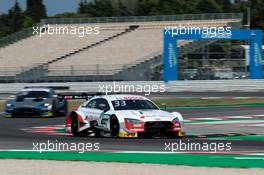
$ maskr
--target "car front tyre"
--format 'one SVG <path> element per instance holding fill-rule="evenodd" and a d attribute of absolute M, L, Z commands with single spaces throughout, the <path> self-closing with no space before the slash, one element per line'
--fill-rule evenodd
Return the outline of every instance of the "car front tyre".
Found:
<path fill-rule="evenodd" d="M 77 118 L 77 116 L 73 116 L 72 119 L 71 125 L 71 129 L 73 137 L 81 137 L 85 136 L 85 132 L 79 132 L 80 124 L 80 123 Z"/>
<path fill-rule="evenodd" d="M 116 116 L 112 116 L 110 120 L 110 126 L 111 136 L 114 137 L 118 137 L 119 136 L 119 132 L 120 128 L 119 122 Z"/>

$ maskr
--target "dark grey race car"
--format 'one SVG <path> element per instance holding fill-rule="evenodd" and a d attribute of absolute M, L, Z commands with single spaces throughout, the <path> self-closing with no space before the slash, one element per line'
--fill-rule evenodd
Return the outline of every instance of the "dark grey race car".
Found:
<path fill-rule="evenodd" d="M 66 115 L 67 113 L 67 101 L 63 98 L 57 95 L 53 89 L 52 88 L 34 87 L 28 87 L 30 88 L 25 88 L 18 93 L 15 98 L 6 102 L 5 107 L 4 116 L 7 117 L 48 117 L 60 115 Z"/>

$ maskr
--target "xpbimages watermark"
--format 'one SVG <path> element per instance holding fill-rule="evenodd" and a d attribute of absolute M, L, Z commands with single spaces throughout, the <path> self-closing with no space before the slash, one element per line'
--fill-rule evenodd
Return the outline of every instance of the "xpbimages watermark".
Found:
<path fill-rule="evenodd" d="M 232 143 L 230 142 L 210 142 L 206 141 L 202 142 L 198 142 L 187 140 L 179 140 L 179 142 L 172 142 L 174 143 L 169 142 L 165 142 L 164 145 L 164 151 L 169 152 L 213 152 L 211 153 L 222 152 L 231 151 L 232 149 Z"/>
<path fill-rule="evenodd" d="M 107 94 L 112 93 L 144 93 L 145 95 L 149 95 L 152 93 L 162 93 L 166 91 L 165 85 L 161 84 L 162 85 L 150 84 L 123 84 L 114 82 L 107 84 L 99 85 L 99 93 L 103 93 L 107 95 Z"/>
<path fill-rule="evenodd" d="M 44 36 L 45 35 L 76 35 L 79 37 L 84 37 L 90 35 L 99 35 L 100 33 L 100 27 L 94 26 L 77 26 L 63 25 L 65 26 L 59 25 L 55 25 L 45 24 L 47 25 L 39 26 L 34 26 L 33 29 L 33 35 L 37 35 L 40 37 Z"/>
<path fill-rule="evenodd" d="M 232 32 L 231 27 L 205 27 L 207 26 L 201 27 L 196 26 L 188 25 L 190 24 L 184 25 L 180 24 L 179 26 L 171 26 L 165 27 L 165 33 L 166 35 L 170 35 L 173 37 L 179 35 L 201 35 L 202 38 L 229 38 L 232 36 Z"/>
<path fill-rule="evenodd" d="M 83 153 L 87 151 L 99 151 L 100 149 L 100 143 L 96 142 L 95 143 L 89 142 L 59 142 L 58 140 L 52 141 L 48 140 L 45 142 L 33 142 L 32 146 L 34 151 L 37 151 L 41 153 L 45 151 L 69 151 L 74 152 Z"/>

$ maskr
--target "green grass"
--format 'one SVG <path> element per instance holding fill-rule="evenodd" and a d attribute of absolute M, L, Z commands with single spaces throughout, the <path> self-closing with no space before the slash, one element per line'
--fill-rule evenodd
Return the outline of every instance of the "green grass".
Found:
<path fill-rule="evenodd" d="M 90 152 L 82 153 L 82 154 L 74 152 L 41 152 L 43 153 L 35 152 L 31 152 L 15 151 L 17 152 L 0 151 L 0 159 L 7 159 L 5 158 L 14 159 L 22 159 L 45 160 L 52 160 L 85 161 L 108 162 L 115 162 L 138 163 L 166 164 L 173 165 L 183 165 L 196 166 L 219 167 L 223 167 L 246 168 L 264 168 L 263 159 L 264 157 L 259 155 L 242 155 L 220 154 L 154 154 L 122 153 L 110 153 Z M 242 159 L 236 159 L 240 157 Z"/>

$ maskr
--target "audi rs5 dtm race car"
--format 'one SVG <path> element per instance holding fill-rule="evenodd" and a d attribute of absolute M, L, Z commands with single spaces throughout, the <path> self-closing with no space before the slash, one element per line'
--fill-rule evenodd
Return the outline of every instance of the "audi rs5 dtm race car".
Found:
<path fill-rule="evenodd" d="M 66 119 L 66 132 L 70 133 L 74 136 L 86 136 L 91 135 L 109 137 L 133 137 L 146 136 L 150 137 L 155 136 L 179 137 L 184 136 L 183 123 L 183 118 L 181 114 L 177 112 L 170 113 L 159 109 L 153 102 L 143 96 L 131 95 L 120 95 L 106 95 L 96 96 L 85 102 L 76 110 L 71 112 Z"/>
<path fill-rule="evenodd" d="M 18 94 L 17 94 L 15 98 L 6 102 L 4 116 L 7 117 L 48 117 L 58 115 L 67 115 L 67 101 L 64 99 L 59 97 L 52 88 L 38 87 L 30 87 L 22 89 Z"/>

